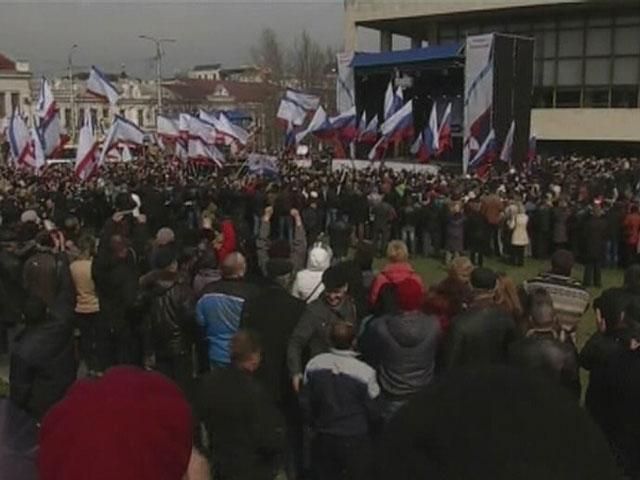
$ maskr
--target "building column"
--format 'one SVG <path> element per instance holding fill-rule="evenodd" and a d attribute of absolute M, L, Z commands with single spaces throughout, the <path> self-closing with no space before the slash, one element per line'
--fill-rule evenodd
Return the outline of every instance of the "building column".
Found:
<path fill-rule="evenodd" d="M 420 38 L 413 38 L 412 36 L 411 41 L 411 48 L 413 49 L 422 48 L 422 39 Z"/>
<path fill-rule="evenodd" d="M 349 18 L 345 18 L 345 35 L 344 52 L 354 52 L 357 48 L 357 26 L 354 22 L 349 20 Z"/>
<path fill-rule="evenodd" d="M 380 30 L 380 52 L 389 52 L 393 50 L 393 36 L 392 32 L 388 31 Z"/>
<path fill-rule="evenodd" d="M 6 116 L 10 116 L 12 113 L 11 96 L 11 92 L 5 92 L 4 97 L 5 108 Z"/>
<path fill-rule="evenodd" d="M 429 22 L 426 29 L 427 33 L 427 37 L 426 39 L 428 43 L 429 46 L 437 45 L 438 41 L 438 24 L 435 22 Z"/>

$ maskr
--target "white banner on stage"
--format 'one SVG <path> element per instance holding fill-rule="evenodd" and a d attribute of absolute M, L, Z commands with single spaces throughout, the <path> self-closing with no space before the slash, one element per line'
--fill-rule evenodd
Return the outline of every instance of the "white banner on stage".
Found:
<path fill-rule="evenodd" d="M 338 113 L 344 113 L 355 107 L 355 83 L 353 66 L 351 66 L 354 56 L 354 52 L 343 52 L 337 54 L 337 66 L 336 105 Z"/>
<path fill-rule="evenodd" d="M 492 120 L 491 115 L 493 100 L 493 86 L 494 68 L 493 55 L 494 33 L 467 37 L 466 46 L 465 79 L 464 118 L 463 163 L 463 172 L 466 173 L 469 161 L 484 142 L 492 128 Z"/>
<path fill-rule="evenodd" d="M 332 159 L 332 170 L 351 169 L 360 170 L 364 170 L 368 168 L 377 169 L 381 168 L 390 169 L 398 172 L 403 170 L 412 172 L 436 175 L 439 171 L 439 167 L 429 164 L 409 163 L 394 161 L 386 161 L 382 163 L 378 161 L 342 159 Z"/>

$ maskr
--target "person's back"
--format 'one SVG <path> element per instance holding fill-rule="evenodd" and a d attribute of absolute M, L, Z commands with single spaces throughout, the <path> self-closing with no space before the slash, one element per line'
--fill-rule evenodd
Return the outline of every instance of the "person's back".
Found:
<path fill-rule="evenodd" d="M 225 264 L 229 267 L 235 260 L 238 254 L 234 253 L 228 256 L 223 265 L 223 280 L 211 284 L 204 288 L 202 295 L 196 304 L 196 319 L 198 324 L 205 329 L 208 342 L 209 359 L 212 364 L 228 365 L 230 361 L 229 343 L 231 339 L 240 328 L 247 312 L 247 303 L 257 295 L 257 287 L 243 280 L 246 265 L 243 256 L 241 269 L 234 274 L 225 274 Z"/>
<path fill-rule="evenodd" d="M 48 317 L 43 303 L 39 308 L 32 304 L 29 308 L 33 317 L 21 333 L 16 337 L 11 355 L 10 374 L 10 397 L 14 403 L 35 417 L 40 418 L 58 401 L 63 397 L 66 391 L 76 378 L 77 365 L 75 357 L 73 331 L 68 321 Z"/>
<path fill-rule="evenodd" d="M 470 365 L 500 364 L 506 362 L 509 344 L 516 339 L 516 327 L 513 318 L 494 303 L 494 297 L 497 279 L 496 275 L 490 270 L 483 268 L 478 268 L 472 273 L 471 282 L 474 289 L 474 299 L 468 310 L 454 318 L 444 348 L 444 368 L 448 369 Z"/>
<path fill-rule="evenodd" d="M 202 379 L 197 398 L 197 409 L 199 418 L 203 422 L 210 437 L 213 455 L 214 469 L 226 480 L 270 480 L 274 478 L 277 457 L 283 450 L 285 436 L 282 420 L 274 405 L 273 401 L 252 376 L 260 364 L 260 347 L 255 336 L 247 332 L 241 331 L 234 336 L 232 348 L 232 367 L 216 369 Z"/>
<path fill-rule="evenodd" d="M 368 464 L 370 423 L 374 415 L 375 400 L 381 394 L 374 370 L 356 357 L 356 353 L 351 349 L 355 338 L 355 330 L 351 324 L 340 322 L 333 325 L 330 331 L 332 350 L 312 358 L 305 368 L 304 383 L 300 399 L 305 417 L 315 434 L 312 450 L 312 468 L 318 480 L 333 480 L 366 478 L 363 473 Z"/>
<path fill-rule="evenodd" d="M 315 300 L 321 295 L 324 290 L 324 286 L 322 283 L 322 274 L 329 268 L 333 256 L 331 250 L 321 244 L 317 244 L 310 250 L 307 262 L 307 268 L 297 273 L 291 291 L 293 296 L 309 303 Z"/>

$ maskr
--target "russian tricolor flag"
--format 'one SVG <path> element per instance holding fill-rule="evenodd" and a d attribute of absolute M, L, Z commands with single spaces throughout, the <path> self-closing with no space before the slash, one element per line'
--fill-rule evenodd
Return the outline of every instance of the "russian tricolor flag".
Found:
<path fill-rule="evenodd" d="M 374 115 L 364 129 L 360 134 L 359 139 L 360 142 L 366 144 L 375 144 L 378 138 L 378 117 Z"/>
<path fill-rule="evenodd" d="M 86 91 L 109 102 L 109 104 L 113 106 L 117 104 L 119 97 L 119 93 L 116 87 L 109 81 L 104 73 L 96 67 L 92 66 L 86 86 Z"/>
<path fill-rule="evenodd" d="M 451 124 L 452 103 L 449 103 L 446 108 L 442 119 L 440 125 L 438 135 L 439 142 L 438 147 L 438 155 L 440 155 L 446 151 L 450 151 L 453 150 L 453 146 Z"/>
<path fill-rule="evenodd" d="M 413 112 L 413 100 L 410 100 L 398 111 L 382 124 L 381 129 L 382 136 L 369 153 L 369 159 L 374 160 L 382 158 L 390 142 L 399 142 L 411 139 L 414 135 Z"/>
<path fill-rule="evenodd" d="M 506 136 L 500 156 L 500 160 L 509 164 L 511 164 L 513 160 L 513 150 L 515 130 L 516 127 L 515 120 L 513 120 Z"/>
<path fill-rule="evenodd" d="M 483 143 L 470 161 L 468 166 L 469 170 L 474 171 L 478 177 L 482 178 L 488 173 L 495 158 L 496 154 L 496 141 L 495 132 L 492 128 Z"/>

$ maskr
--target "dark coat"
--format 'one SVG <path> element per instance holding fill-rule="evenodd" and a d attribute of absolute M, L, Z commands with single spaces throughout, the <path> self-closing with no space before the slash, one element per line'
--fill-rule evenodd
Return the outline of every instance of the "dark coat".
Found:
<path fill-rule="evenodd" d="M 245 324 L 245 328 L 255 331 L 260 337 L 262 348 L 262 362 L 259 369 L 256 373 L 256 377 L 271 394 L 273 399 L 277 404 L 281 404 L 287 397 L 291 390 L 291 383 L 286 369 L 287 347 L 289 339 L 295 327 L 299 321 L 306 307 L 305 302 L 292 296 L 276 282 L 268 284 L 262 289 L 262 293 L 249 304 L 250 311 Z"/>
<path fill-rule="evenodd" d="M 602 261 L 605 253 L 607 240 L 608 240 L 608 225 L 605 218 L 593 216 L 586 220 L 584 228 L 583 247 L 584 258 L 585 262 L 596 261 Z"/>
<path fill-rule="evenodd" d="M 507 361 L 508 346 L 516 339 L 516 326 L 512 317 L 503 310 L 493 305 L 479 305 L 475 304 L 467 311 L 454 318 L 450 330 L 444 349 L 444 368 L 449 369 L 470 365 L 503 364 Z"/>
<path fill-rule="evenodd" d="M 474 210 L 470 210 L 467 214 L 464 230 L 465 231 L 467 244 L 470 250 L 480 252 L 486 255 L 489 251 L 490 237 L 489 225 L 480 211 Z"/>
<path fill-rule="evenodd" d="M 555 207 L 552 211 L 552 216 L 553 232 L 552 239 L 554 243 L 558 244 L 567 243 L 569 239 L 568 232 L 567 224 L 570 214 L 569 209 L 560 207 Z"/>
<path fill-rule="evenodd" d="M 542 373 L 566 388 L 578 398 L 580 397 L 580 388 L 579 367 L 577 353 L 574 346 L 569 343 L 564 343 L 552 337 L 539 334 L 535 334 L 516 341 L 509 346 L 509 364 Z"/>
<path fill-rule="evenodd" d="M 435 369 L 435 359 L 440 333 L 439 324 L 435 317 L 426 315 L 420 312 L 408 312 L 395 315 L 387 315 L 374 319 L 368 324 L 364 334 L 359 343 L 360 348 L 369 362 L 378 372 L 378 381 L 383 392 L 392 397 L 406 397 L 415 393 L 430 383 L 433 378 Z"/>
<path fill-rule="evenodd" d="M 109 258 L 104 255 L 98 255 L 92 265 L 92 274 L 95 282 L 100 304 L 101 316 L 116 330 L 121 330 L 128 326 L 129 318 L 136 304 L 138 288 L 138 273 L 133 256 L 120 260 Z"/>
<path fill-rule="evenodd" d="M 16 337 L 11 355 L 10 384 L 10 397 L 15 404 L 32 415 L 36 418 L 42 418 L 49 408 L 60 400 L 76 378 L 77 365 L 75 360 L 73 330 L 69 322 L 64 321 L 52 320 L 28 326 Z"/>
<path fill-rule="evenodd" d="M 211 439 L 211 448 L 214 455 L 214 468 L 222 478 L 233 480 L 272 480 L 274 476 L 275 460 L 284 449 L 285 439 L 285 431 L 283 421 L 272 400 L 257 380 L 234 368 L 220 368 L 206 375 L 202 380 L 196 398 L 196 409 L 199 418 L 204 424 Z"/>
<path fill-rule="evenodd" d="M 194 295 L 186 280 L 180 277 L 178 273 L 157 270 L 151 272 L 140 279 L 141 295 L 141 301 L 147 315 L 145 323 L 145 351 L 147 355 L 155 354 L 157 358 L 172 358 L 190 354 L 194 343 L 197 329 L 195 319 Z"/>
<path fill-rule="evenodd" d="M 20 321 L 23 304 L 25 300 L 25 292 L 22 286 L 22 270 L 23 264 L 20 258 L 12 252 L 6 251 L 0 251 L 0 324 L 14 324 Z"/>
<path fill-rule="evenodd" d="M 449 215 L 446 225 L 446 229 L 445 250 L 452 252 L 462 252 L 464 249 L 464 218 L 463 214 L 459 213 L 453 215 Z"/>
<path fill-rule="evenodd" d="M 638 405 L 640 405 L 640 353 L 625 349 L 612 357 L 603 367 L 593 370 L 590 379 L 590 385 L 585 402 L 587 409 L 608 438 L 619 458 L 629 478 L 640 478 L 640 458 L 637 453 L 640 449 L 640 415 L 638 415 Z"/>

